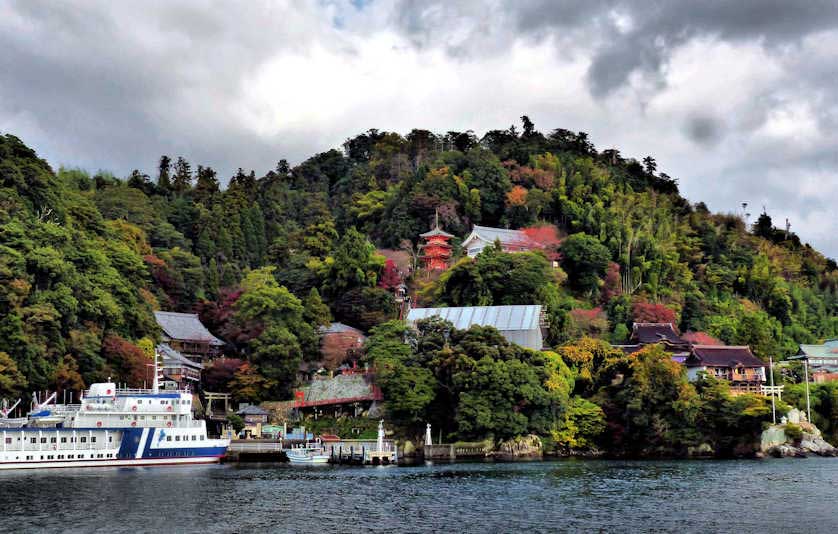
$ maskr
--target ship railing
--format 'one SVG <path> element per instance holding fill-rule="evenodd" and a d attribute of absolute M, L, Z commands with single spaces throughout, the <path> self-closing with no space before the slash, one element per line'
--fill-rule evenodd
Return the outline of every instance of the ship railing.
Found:
<path fill-rule="evenodd" d="M 161 389 L 156 392 L 152 389 L 146 388 L 117 388 L 115 391 L 115 395 L 147 395 L 163 393 L 190 393 L 185 390 L 165 390 Z M 86 390 L 84 393 L 87 397 L 91 396 L 90 390 Z"/>

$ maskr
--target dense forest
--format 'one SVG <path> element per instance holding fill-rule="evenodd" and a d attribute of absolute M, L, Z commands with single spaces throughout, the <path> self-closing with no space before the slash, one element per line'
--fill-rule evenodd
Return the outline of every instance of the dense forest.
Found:
<path fill-rule="evenodd" d="M 136 170 L 126 177 L 68 168 L 54 169 L 14 135 L 0 136 L 0 397 L 38 389 L 74 389 L 109 376 L 131 384 L 143 382 L 146 361 L 159 334 L 152 310 L 196 311 L 212 331 L 227 341 L 227 360 L 207 370 L 207 381 L 250 400 L 287 398 L 300 361 L 317 358 L 317 328 L 335 319 L 368 331 L 397 318 L 392 289 L 402 280 L 379 250 L 402 250 L 416 261 L 418 235 L 428 230 L 436 213 L 445 230 L 463 238 L 473 224 L 530 229 L 551 235 L 549 250 L 518 254 L 488 250 L 475 261 L 460 259 L 440 277 L 423 276 L 415 269 L 403 273 L 415 301 L 433 305 L 543 304 L 549 319 L 548 345 L 557 347 L 584 337 L 625 343 L 633 320 L 671 320 L 694 338 L 750 345 L 757 357 L 781 359 L 796 352 L 798 345 L 838 335 L 838 271 L 836 263 L 802 242 L 796 234 L 776 229 L 765 212 L 750 227 L 740 215 L 711 213 L 703 203 L 691 203 L 679 194 L 677 180 L 658 170 L 654 157 L 628 158 L 615 149 L 597 150 L 585 133 L 558 129 L 544 135 L 524 116 L 522 127 L 490 131 L 479 139 L 471 131 L 440 134 L 415 129 L 406 135 L 370 130 L 292 167 L 284 159 L 264 175 L 240 168 L 223 189 L 215 169 L 179 157 L 161 156 L 157 170 Z"/>

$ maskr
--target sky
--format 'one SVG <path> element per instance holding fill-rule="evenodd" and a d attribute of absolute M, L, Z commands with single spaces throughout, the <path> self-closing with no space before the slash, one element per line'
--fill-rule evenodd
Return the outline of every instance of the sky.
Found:
<path fill-rule="evenodd" d="M 436 132 L 505 129 L 526 113 L 543 133 L 558 128 L 588 132 L 598 149 L 618 148 L 625 157 L 655 156 L 660 170 L 679 180 L 682 193 L 693 202 L 704 201 L 713 211 L 741 213 L 744 201 L 752 222 L 765 208 L 780 228 L 788 218 L 792 231 L 831 257 L 838 257 L 838 210 L 833 209 L 838 179 L 838 2 L 821 0 L 643 1 L 552 0 L 474 1 L 345 0 L 325 1 L 82 1 L 0 0 L 0 132 L 18 136 L 53 165 L 110 171 L 124 177 L 135 167 L 153 176 L 160 155 L 184 156 L 192 163 L 212 166 L 225 181 L 239 166 L 262 175 L 284 158 L 295 164 L 370 128 L 405 133 L 416 127 Z"/>

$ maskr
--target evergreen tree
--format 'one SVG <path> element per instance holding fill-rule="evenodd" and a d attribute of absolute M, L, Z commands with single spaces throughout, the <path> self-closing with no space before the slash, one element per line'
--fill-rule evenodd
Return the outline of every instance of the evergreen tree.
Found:
<path fill-rule="evenodd" d="M 183 194 L 191 190 L 193 177 L 192 174 L 191 166 L 188 161 L 179 156 L 174 166 L 174 175 L 172 181 L 172 189 L 179 194 Z"/>

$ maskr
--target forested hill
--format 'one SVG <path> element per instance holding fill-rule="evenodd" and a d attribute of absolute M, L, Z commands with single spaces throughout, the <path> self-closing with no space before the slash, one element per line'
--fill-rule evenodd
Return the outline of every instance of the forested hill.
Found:
<path fill-rule="evenodd" d="M 334 318 L 366 329 L 393 316 L 394 271 L 376 249 L 403 249 L 415 255 L 417 235 L 428 230 L 436 211 L 445 230 L 462 238 L 473 224 L 514 228 L 555 225 L 560 269 L 553 269 L 541 253 L 487 255 L 476 263 L 461 262 L 436 281 L 419 275 L 408 283 L 418 299 L 430 304 L 510 304 L 540 301 L 549 312 L 551 345 L 586 334 L 623 343 L 632 320 L 674 319 L 682 329 L 730 343 L 751 345 L 757 355 L 780 357 L 795 353 L 797 344 L 837 335 L 836 264 L 788 233 L 775 229 L 765 213 L 749 228 L 739 216 L 710 213 L 702 203 L 692 204 L 679 195 L 676 180 L 657 170 L 654 158 L 626 159 L 616 150 L 597 150 L 585 134 L 560 129 L 544 135 L 524 116 L 522 129 L 492 130 L 479 139 L 468 131 L 438 135 L 415 129 L 406 135 L 370 130 L 291 169 L 284 160 L 263 176 L 241 168 L 222 191 L 215 170 L 180 158 L 161 157 L 159 168 L 137 171 L 123 178 L 68 169 L 54 170 L 12 134 L 0 137 L 0 396 L 49 387 L 73 388 L 110 375 L 135 384 L 143 379 L 145 357 L 159 335 L 151 310 L 199 311 L 212 330 L 230 342 L 228 352 L 251 363 L 238 385 L 272 389 L 275 395 L 286 394 L 299 359 L 316 357 L 316 327 Z"/>

